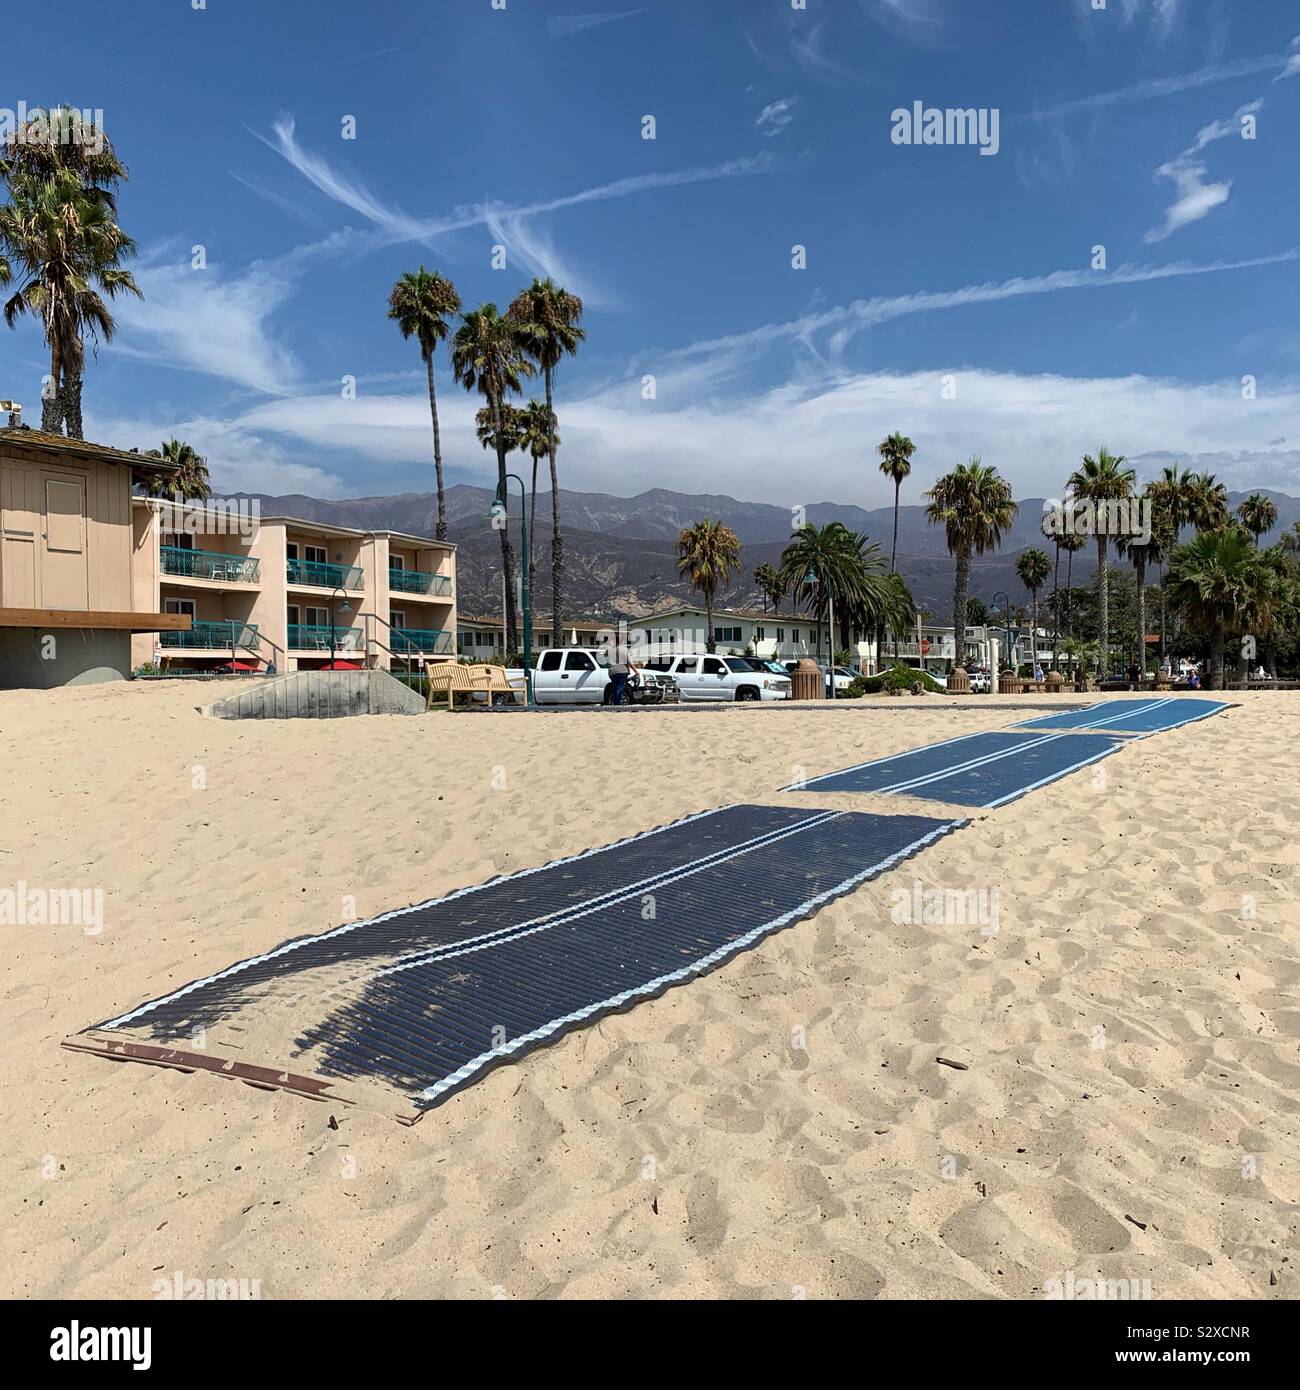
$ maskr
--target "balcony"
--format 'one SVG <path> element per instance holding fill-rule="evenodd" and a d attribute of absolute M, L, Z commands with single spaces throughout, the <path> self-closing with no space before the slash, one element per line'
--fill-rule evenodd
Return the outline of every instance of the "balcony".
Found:
<path fill-rule="evenodd" d="M 159 634 L 159 642 L 164 649 L 169 648 L 220 650 L 233 650 L 237 649 L 256 650 L 259 642 L 257 625 L 244 623 L 240 621 L 194 621 L 189 631 L 164 631 Z"/>
<path fill-rule="evenodd" d="M 427 630 L 403 628 L 392 628 L 391 633 L 391 649 L 394 655 L 400 656 L 418 653 L 434 654 L 449 653 L 453 650 L 450 632 L 442 630 Z"/>
<path fill-rule="evenodd" d="M 451 579 L 447 576 L 406 569 L 389 568 L 389 587 L 393 590 L 406 593 L 450 596 L 452 590 Z"/>
<path fill-rule="evenodd" d="M 258 583 L 260 564 L 258 559 L 222 553 L 168 546 L 160 546 L 160 571 L 165 575 L 199 579 L 246 583 Z"/>
<path fill-rule="evenodd" d="M 361 629 L 339 626 L 319 625 L 289 624 L 288 629 L 288 648 L 295 650 L 307 650 L 329 652 L 332 645 L 335 651 L 358 651 L 362 649 L 364 634 Z"/>
<path fill-rule="evenodd" d="M 364 574 L 360 567 L 289 559 L 286 567 L 287 579 L 290 584 L 307 585 L 332 589 L 359 590 L 364 589 Z"/>

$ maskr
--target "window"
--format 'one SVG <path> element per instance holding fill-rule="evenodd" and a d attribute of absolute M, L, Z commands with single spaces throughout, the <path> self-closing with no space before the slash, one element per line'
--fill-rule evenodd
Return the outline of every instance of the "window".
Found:
<path fill-rule="evenodd" d="M 295 626 L 300 625 L 300 610 L 298 605 L 290 604 L 287 607 L 288 623 Z"/>
<path fill-rule="evenodd" d="M 792 635 L 791 639 L 793 643 L 800 643 L 800 633 L 799 629 L 792 629 Z"/>
<path fill-rule="evenodd" d="M 785 632 L 783 628 L 779 627 L 776 630 L 776 641 L 779 643 L 783 643 L 785 639 Z"/>
<path fill-rule="evenodd" d="M 571 671 L 590 671 L 595 669 L 595 663 L 592 657 L 585 652 L 577 651 L 571 651 L 566 654 L 565 669 Z"/>
<path fill-rule="evenodd" d="M 295 561 L 299 559 L 299 547 L 297 542 L 290 541 L 286 543 L 286 556 L 288 560 Z"/>
<path fill-rule="evenodd" d="M 726 666 L 730 671 L 739 673 L 744 672 L 751 672 L 760 668 L 755 664 L 746 659 L 735 657 L 730 657 L 725 660 Z"/>
<path fill-rule="evenodd" d="M 406 567 L 405 559 L 401 556 L 390 553 L 389 567 L 391 570 L 404 571 Z"/>
<path fill-rule="evenodd" d="M 563 654 L 559 651 L 551 650 L 542 653 L 539 666 L 541 671 L 556 671 L 560 669 Z"/>
<path fill-rule="evenodd" d="M 306 612 L 306 621 L 308 626 L 329 626 L 330 622 L 328 609 L 319 607 L 307 607 Z"/>
<path fill-rule="evenodd" d="M 304 558 L 308 564 L 324 564 L 328 562 L 327 548 L 307 544 L 304 548 Z"/>
<path fill-rule="evenodd" d="M 196 605 L 193 599 L 164 598 L 164 612 L 176 614 L 187 614 L 193 620 L 196 616 Z"/>
<path fill-rule="evenodd" d="M 697 657 L 687 657 L 681 659 L 678 668 L 679 673 L 694 674 L 697 669 Z"/>
<path fill-rule="evenodd" d="M 643 663 L 644 667 L 649 670 L 667 672 L 671 666 L 671 658 L 663 657 L 657 657 Z"/>
<path fill-rule="evenodd" d="M 704 657 L 702 669 L 704 675 L 716 675 L 724 673 L 726 668 L 721 660 L 715 657 Z"/>
<path fill-rule="evenodd" d="M 765 640 L 765 630 L 762 626 L 755 628 L 754 641 L 761 641 Z"/>
<path fill-rule="evenodd" d="M 194 550 L 194 536 L 188 532 L 163 532 L 161 536 L 161 544 L 166 547 L 177 549 Z"/>
<path fill-rule="evenodd" d="M 742 639 L 742 631 L 740 627 L 736 626 L 730 627 L 715 628 L 715 640 L 722 642 L 740 642 Z"/>
<path fill-rule="evenodd" d="M 394 609 L 390 611 L 390 623 L 393 628 L 406 628 L 406 615 L 404 610 Z"/>

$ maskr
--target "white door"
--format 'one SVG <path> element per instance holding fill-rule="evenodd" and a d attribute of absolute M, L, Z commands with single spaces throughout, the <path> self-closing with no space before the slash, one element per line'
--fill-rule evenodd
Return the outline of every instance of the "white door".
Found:
<path fill-rule="evenodd" d="M 561 699 L 584 703 L 601 703 L 605 682 L 600 680 L 596 661 L 589 653 L 582 651 L 570 651 L 565 653 L 564 667 L 561 673 Z"/>
<path fill-rule="evenodd" d="M 700 685 L 700 659 L 696 657 L 683 657 L 678 660 L 673 673 L 679 685 L 679 695 L 682 700 L 698 700 L 704 697 Z"/>
<path fill-rule="evenodd" d="M 728 679 L 729 672 L 724 662 L 718 657 L 706 655 L 700 658 L 701 667 L 700 686 L 703 698 L 714 701 L 727 700 L 734 698 Z"/>
<path fill-rule="evenodd" d="M 563 673 L 562 668 L 563 653 L 559 651 L 544 651 L 541 656 L 534 674 L 534 698 L 538 704 L 547 704 L 558 703 L 560 699 Z"/>

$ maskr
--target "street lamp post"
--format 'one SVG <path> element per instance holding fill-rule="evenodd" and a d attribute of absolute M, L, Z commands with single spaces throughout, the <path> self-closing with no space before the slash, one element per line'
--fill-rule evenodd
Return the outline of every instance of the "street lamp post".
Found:
<path fill-rule="evenodd" d="M 508 481 L 513 478 L 519 485 L 521 500 L 521 540 L 522 562 L 521 578 L 522 596 L 525 687 L 526 706 L 530 708 L 534 706 L 534 693 L 532 659 L 532 625 L 531 588 L 529 578 L 530 560 L 527 518 L 528 512 L 526 487 L 520 476 L 509 472 L 498 486 L 491 514 L 494 525 L 506 526 L 507 522 L 507 505 Z"/>
<path fill-rule="evenodd" d="M 335 669 L 336 655 L 336 642 L 335 609 L 334 605 L 335 595 L 342 593 L 344 597 L 342 608 L 343 613 L 350 613 L 351 609 L 347 599 L 347 592 L 340 586 L 336 586 L 333 590 L 330 597 L 330 632 L 331 642 L 330 671 Z"/>
<path fill-rule="evenodd" d="M 991 603 L 996 607 L 999 597 L 1003 600 L 1004 618 L 1006 641 L 1006 661 L 1014 668 L 1016 664 L 1012 659 L 1013 646 L 1011 632 L 1011 611 L 1009 594 L 1005 591 L 996 591 L 992 596 Z"/>

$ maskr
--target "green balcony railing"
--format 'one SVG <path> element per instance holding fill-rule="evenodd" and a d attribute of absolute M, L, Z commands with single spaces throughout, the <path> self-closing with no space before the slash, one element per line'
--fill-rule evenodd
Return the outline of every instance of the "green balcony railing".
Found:
<path fill-rule="evenodd" d="M 292 559 L 287 561 L 287 578 L 290 583 L 354 590 L 364 589 L 364 574 L 361 568 L 330 563 L 312 562 Z"/>
<path fill-rule="evenodd" d="M 169 546 L 160 546 L 161 573 L 181 577 L 249 583 L 258 583 L 260 565 L 257 559 L 235 555 Z"/>
<path fill-rule="evenodd" d="M 336 651 L 356 651 L 362 648 L 364 635 L 363 630 L 339 625 L 332 629 L 328 624 L 311 625 L 299 624 L 290 624 L 288 628 L 288 645 L 289 649 L 330 651 L 332 644 Z M 333 634 L 333 643 L 331 643 L 331 630 Z"/>
<path fill-rule="evenodd" d="M 164 648 L 209 649 L 247 649 L 256 650 L 259 642 L 257 625 L 234 621 L 194 621 L 189 631 L 164 631 L 159 634 L 160 645 Z"/>
<path fill-rule="evenodd" d="M 443 630 L 426 630 L 394 627 L 391 631 L 391 649 L 395 656 L 416 653 L 449 653 L 453 650 L 450 633 Z"/>
<path fill-rule="evenodd" d="M 389 568 L 389 588 L 402 592 L 446 596 L 451 594 L 451 579 L 446 576 L 407 569 Z"/>

